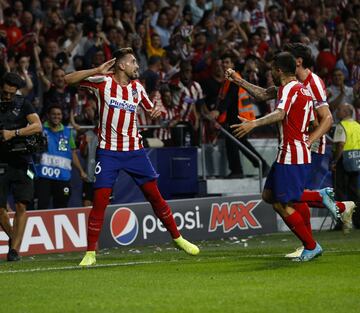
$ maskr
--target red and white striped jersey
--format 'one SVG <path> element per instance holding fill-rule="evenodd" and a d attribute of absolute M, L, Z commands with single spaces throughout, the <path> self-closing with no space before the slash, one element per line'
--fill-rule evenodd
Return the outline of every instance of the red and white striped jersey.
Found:
<path fill-rule="evenodd" d="M 174 121 L 178 119 L 178 112 L 176 108 L 174 107 L 164 106 L 161 96 L 160 97 L 156 97 L 154 100 L 154 106 L 155 106 L 161 110 L 161 117 L 156 121 L 154 122 L 157 124 L 161 124 L 161 122 L 169 122 Z M 154 136 L 162 140 L 170 140 L 171 138 L 171 129 L 169 128 L 160 128 L 154 130 Z"/>
<path fill-rule="evenodd" d="M 308 130 L 310 121 L 313 117 L 313 103 L 311 94 L 302 84 L 297 81 L 292 81 L 287 84 L 279 88 L 278 95 L 278 101 L 277 108 L 285 111 L 285 117 L 279 124 L 280 141 L 278 154 L 276 161 L 282 164 L 306 164 L 311 163 L 311 155 L 307 142 L 309 135 Z"/>
<path fill-rule="evenodd" d="M 306 79 L 305 79 L 303 83 L 305 87 L 309 90 L 313 99 L 313 103 L 314 107 L 316 113 L 316 109 L 317 109 L 323 106 L 328 106 L 326 90 L 325 85 L 323 81 L 319 76 L 312 72 L 310 72 Z M 320 154 L 325 154 L 326 142 L 326 137 L 324 134 L 322 137 L 314 142 L 311 147 L 311 151 Z"/>
<path fill-rule="evenodd" d="M 190 88 L 186 87 L 180 81 L 179 86 L 181 88 L 180 93 L 178 99 L 175 97 L 174 101 L 177 105 L 177 110 L 178 110 L 181 121 L 185 121 L 194 124 L 196 120 L 196 109 L 195 105 L 196 101 L 204 98 L 203 90 L 198 82 L 193 81 Z"/>
<path fill-rule="evenodd" d="M 90 77 L 81 82 L 81 86 L 91 89 L 97 98 L 99 117 L 98 133 L 99 143 L 98 147 L 103 149 L 115 151 L 131 151 L 143 148 L 142 143 L 141 136 L 138 132 L 137 125 L 137 110 L 139 103 L 148 112 L 154 107 L 143 86 L 136 80 L 131 81 L 128 85 L 124 86 L 119 85 L 113 78 L 113 75 L 99 75 Z"/>

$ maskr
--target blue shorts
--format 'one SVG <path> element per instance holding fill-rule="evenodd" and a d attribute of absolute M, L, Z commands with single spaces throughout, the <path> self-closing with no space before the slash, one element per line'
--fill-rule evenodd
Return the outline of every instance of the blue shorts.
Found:
<path fill-rule="evenodd" d="M 325 155 L 321 154 L 315 152 L 311 152 L 311 162 L 309 170 L 309 173 L 306 180 L 305 188 L 308 189 L 312 190 L 320 188 L 319 187 L 319 174 L 321 178 L 321 166 L 324 156 Z"/>
<path fill-rule="evenodd" d="M 293 165 L 289 164 L 282 164 L 275 162 L 272 166 L 267 178 L 264 188 L 272 191 L 272 194 L 275 201 L 283 204 L 288 203 L 294 201 L 298 201 L 301 197 L 305 188 L 305 184 L 306 180 L 309 170 L 310 164 L 297 164 Z"/>
<path fill-rule="evenodd" d="M 137 185 L 140 186 L 147 182 L 155 179 L 159 176 L 154 169 L 144 149 L 132 151 L 113 151 L 101 149 L 98 148 L 96 154 L 95 178 L 94 189 L 101 188 L 112 188 L 119 174 L 120 170 L 124 171 L 132 177 Z"/>

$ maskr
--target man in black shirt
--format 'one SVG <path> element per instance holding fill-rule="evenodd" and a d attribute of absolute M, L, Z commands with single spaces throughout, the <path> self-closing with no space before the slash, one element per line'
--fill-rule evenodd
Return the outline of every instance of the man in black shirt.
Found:
<path fill-rule="evenodd" d="M 17 261 L 20 259 L 18 253 L 21 243 L 26 223 L 26 210 L 27 204 L 33 199 L 33 178 L 34 174 L 29 167 L 31 160 L 31 154 L 21 147 L 22 137 L 29 136 L 41 132 L 42 128 L 39 116 L 36 113 L 30 102 L 23 97 L 16 95 L 17 90 L 22 87 L 24 83 L 20 76 L 14 73 L 6 73 L 2 79 L 0 91 L 1 100 L 0 105 L 0 225 L 9 237 L 9 251 L 7 257 L 8 261 Z M 13 227 L 10 225 L 9 218 L 6 208 L 8 195 L 11 189 L 14 198 L 16 211 L 14 219 Z"/>

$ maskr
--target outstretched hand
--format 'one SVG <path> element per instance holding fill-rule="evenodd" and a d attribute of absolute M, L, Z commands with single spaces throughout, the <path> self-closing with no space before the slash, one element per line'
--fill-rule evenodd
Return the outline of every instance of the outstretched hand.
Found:
<path fill-rule="evenodd" d="M 245 118 L 238 116 L 239 120 L 243 123 L 239 124 L 235 124 L 230 126 L 233 130 L 233 134 L 235 137 L 240 139 L 241 138 L 247 134 L 255 128 L 255 125 L 254 120 L 249 120 Z"/>
<path fill-rule="evenodd" d="M 149 113 L 150 117 L 153 119 L 155 119 L 161 116 L 161 110 L 155 107 L 155 108 L 152 109 Z"/>
<path fill-rule="evenodd" d="M 112 71 L 111 69 L 115 63 L 116 59 L 117 58 L 114 58 L 104 63 L 97 68 L 98 70 L 98 74 L 102 74 L 104 75 L 113 73 L 113 69 Z"/>

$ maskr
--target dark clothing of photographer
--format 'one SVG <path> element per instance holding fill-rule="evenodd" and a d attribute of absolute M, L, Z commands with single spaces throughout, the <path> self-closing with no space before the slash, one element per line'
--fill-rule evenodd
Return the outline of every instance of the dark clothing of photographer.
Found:
<path fill-rule="evenodd" d="M 22 239 L 27 219 L 26 214 L 26 208 L 33 196 L 33 182 L 34 174 L 29 167 L 31 159 L 31 154 L 27 148 L 26 139 L 29 136 L 41 132 L 41 123 L 39 117 L 30 103 L 24 97 L 16 95 L 17 90 L 21 88 L 24 83 L 20 76 L 14 73 L 6 73 L 1 81 L 0 124 L 0 224 L 9 238 L 9 251 L 7 255 L 7 261 L 18 261 L 20 258 L 18 254 Z M 15 213 L 13 226 L 11 226 L 6 208 L 7 206 L 7 199 L 10 192 L 12 192 L 15 202 Z"/>

